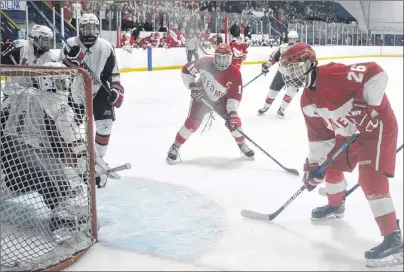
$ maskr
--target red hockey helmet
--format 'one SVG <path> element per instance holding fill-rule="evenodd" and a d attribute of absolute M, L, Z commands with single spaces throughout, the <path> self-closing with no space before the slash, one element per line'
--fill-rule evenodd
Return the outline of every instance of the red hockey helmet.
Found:
<path fill-rule="evenodd" d="M 282 54 L 279 62 L 280 66 L 280 71 L 284 80 L 285 84 L 288 86 L 299 88 L 308 86 L 309 82 L 310 72 L 317 64 L 316 54 L 312 47 L 305 43 L 297 43 L 287 48 Z"/>
<path fill-rule="evenodd" d="M 231 47 L 227 44 L 223 43 L 218 45 L 216 49 L 214 54 L 214 58 L 213 62 L 215 66 L 218 70 L 223 71 L 229 68 L 232 62 L 232 54 Z"/>

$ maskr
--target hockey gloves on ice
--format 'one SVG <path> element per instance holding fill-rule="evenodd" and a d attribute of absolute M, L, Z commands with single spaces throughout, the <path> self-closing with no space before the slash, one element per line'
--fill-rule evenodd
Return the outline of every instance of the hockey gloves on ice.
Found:
<path fill-rule="evenodd" d="M 262 74 L 266 75 L 269 71 L 270 65 L 267 64 L 269 63 L 263 63 L 262 66 L 262 70 L 261 68 Z"/>
<path fill-rule="evenodd" d="M 81 52 L 81 47 L 79 46 L 72 46 L 69 52 L 68 53 L 67 48 L 64 49 L 65 59 L 64 58 L 62 62 L 67 66 L 70 67 L 81 67 L 84 61 L 85 56 L 83 52 Z"/>
<path fill-rule="evenodd" d="M 201 99 L 204 95 L 204 92 L 203 87 L 199 82 L 197 83 L 191 83 L 190 82 L 189 87 L 191 91 L 191 95 L 192 99 L 197 100 Z"/>
<path fill-rule="evenodd" d="M 368 106 L 367 102 L 362 100 L 356 99 L 354 99 L 352 105 L 353 106 L 351 110 L 348 115 L 348 118 L 352 120 L 356 123 L 358 130 L 362 133 L 367 132 L 371 132 L 376 129 L 379 125 L 379 120 L 375 118 L 372 118 L 369 112 Z"/>
<path fill-rule="evenodd" d="M 237 128 L 241 126 L 241 121 L 236 112 L 233 112 L 229 113 L 225 124 L 226 126 L 231 132 L 236 130 Z"/>
<path fill-rule="evenodd" d="M 111 86 L 110 91 L 111 93 L 107 99 L 110 104 L 117 108 L 119 108 L 121 105 L 123 101 L 124 97 L 124 92 L 123 88 L 120 84 L 116 83 L 112 83 Z"/>
<path fill-rule="evenodd" d="M 312 163 L 310 164 L 306 158 L 306 160 L 304 166 L 304 171 L 303 180 L 302 180 L 305 185 L 306 188 L 309 192 L 313 190 L 317 185 L 321 184 L 324 180 L 324 173 L 320 176 L 316 176 L 315 174 L 316 172 L 320 167 L 318 163 Z"/>

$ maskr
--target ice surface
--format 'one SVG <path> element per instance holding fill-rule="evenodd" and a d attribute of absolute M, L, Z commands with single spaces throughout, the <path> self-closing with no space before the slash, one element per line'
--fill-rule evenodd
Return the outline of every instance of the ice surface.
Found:
<path fill-rule="evenodd" d="M 347 200 L 345 218 L 339 221 L 314 223 L 309 220 L 311 209 L 317 206 L 326 204 L 326 199 L 315 192 L 310 193 L 304 192 L 280 215 L 272 222 L 260 222 L 241 218 L 240 209 L 251 209 L 267 213 L 274 212 L 301 186 L 300 178 L 286 173 L 257 149 L 255 161 L 240 160 L 240 151 L 219 116 L 201 135 L 203 125 L 181 149 L 182 164 L 166 165 L 165 158 L 168 150 L 187 115 L 189 104 L 189 92 L 182 85 L 180 70 L 122 74 L 122 81 L 125 87 L 125 100 L 122 108 L 118 110 L 106 159 L 112 167 L 128 162 L 132 164 L 132 169 L 121 173 L 122 180 L 110 180 L 106 188 L 97 190 L 97 196 L 101 226 L 100 240 L 71 270 L 285 270 L 365 270 L 363 252 L 380 243 L 381 237 L 367 202 L 359 188 Z M 263 105 L 272 74 L 260 78 L 246 88 L 239 112 L 242 119 L 245 133 L 285 166 L 301 170 L 305 158 L 308 152 L 306 131 L 299 105 L 299 94 L 295 97 L 282 120 L 276 118 L 276 112 L 280 104 L 284 91 L 279 94 L 272 108 L 263 116 L 257 116 L 257 110 Z M 376 61 L 386 70 L 389 76 L 388 95 L 399 122 L 399 144 L 403 143 L 403 64 L 401 58 L 367 58 L 338 61 L 345 63 Z M 391 192 L 398 216 L 403 215 L 403 152 L 398 155 L 396 177 L 391 180 Z M 242 66 L 244 84 L 260 73 L 260 65 Z M 358 176 L 356 172 L 346 175 L 350 187 L 356 184 Z M 402 271 L 403 266 L 395 268 Z"/>

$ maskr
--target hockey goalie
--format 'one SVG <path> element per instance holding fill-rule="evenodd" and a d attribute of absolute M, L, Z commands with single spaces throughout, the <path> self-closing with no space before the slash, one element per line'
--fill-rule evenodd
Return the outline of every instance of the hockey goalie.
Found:
<path fill-rule="evenodd" d="M 50 210 L 49 221 L 50 229 L 58 239 L 64 239 L 74 233 L 88 229 L 89 219 L 88 194 L 87 176 L 88 168 L 86 136 L 74 120 L 74 109 L 69 106 L 68 97 L 71 91 L 71 78 L 67 73 L 58 75 L 33 77 L 31 86 L 11 94 L 3 101 L 0 112 L 1 118 L 0 142 L 1 146 L 1 186 L 2 200 L 13 198 L 28 194 L 36 193 L 42 198 L 45 205 Z M 98 181 L 101 186 L 106 183 L 106 175 L 99 175 Z M 64 67 L 62 63 L 49 63 L 44 66 L 53 66 Z"/>

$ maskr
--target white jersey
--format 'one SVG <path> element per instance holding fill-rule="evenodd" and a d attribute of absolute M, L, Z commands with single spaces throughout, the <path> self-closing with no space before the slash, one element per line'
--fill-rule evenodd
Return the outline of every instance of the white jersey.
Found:
<path fill-rule="evenodd" d="M 17 51 L 19 51 L 19 58 L 20 59 L 16 60 L 18 64 L 25 65 L 43 65 L 43 64 L 48 62 L 57 61 L 57 55 L 53 54 L 50 50 L 41 54 L 37 54 L 37 53 L 34 48 L 33 42 L 29 40 L 16 40 L 12 42 L 15 44 L 16 50 Z"/>
<path fill-rule="evenodd" d="M 15 53 L 13 53 L 14 58 L 17 64 L 24 65 L 43 65 L 44 63 L 57 61 L 58 57 L 50 51 L 45 52 L 41 54 L 37 54 L 33 45 L 32 41 L 26 40 L 15 40 L 13 42 L 16 48 Z M 7 77 L 3 91 L 5 95 L 10 95 L 19 91 L 19 89 L 23 89 L 27 87 L 32 85 L 31 78 L 27 77 L 17 76 L 12 77 Z"/>
<path fill-rule="evenodd" d="M 107 86 L 114 82 L 120 82 L 120 73 L 118 67 L 114 50 L 112 46 L 109 42 L 102 38 L 98 38 L 94 45 L 88 48 L 80 41 L 79 37 L 71 37 L 66 41 L 69 46 L 64 45 L 60 51 L 60 55 L 59 57 L 61 61 L 66 57 L 64 53 L 65 50 L 70 51 L 69 47 L 76 46 L 80 46 L 82 51 L 86 55 L 84 60 L 87 65 L 92 71 L 98 79 L 99 79 Z M 97 94 L 101 86 L 97 81 L 93 79 L 93 98 Z M 76 103 L 80 103 L 80 101 L 75 101 Z"/>
<path fill-rule="evenodd" d="M 286 50 L 291 44 L 287 43 L 282 43 L 277 50 L 276 50 L 271 54 L 268 62 L 268 66 L 270 66 L 278 62 L 280 58 L 280 57 Z"/>
<path fill-rule="evenodd" d="M 62 99 L 60 95 L 56 93 L 42 90 L 31 87 L 20 93 L 9 96 L 1 105 L 1 110 L 9 113 L 8 117 L 3 125 L 4 129 L 2 131 L 5 136 L 10 136 L 19 141 L 39 149 L 50 149 L 52 141 L 49 137 L 51 129 L 49 125 L 49 118 L 53 121 L 54 125 L 66 144 L 72 143 L 83 138 L 77 125 L 74 120 L 74 111 L 68 104 L 66 100 Z"/>

